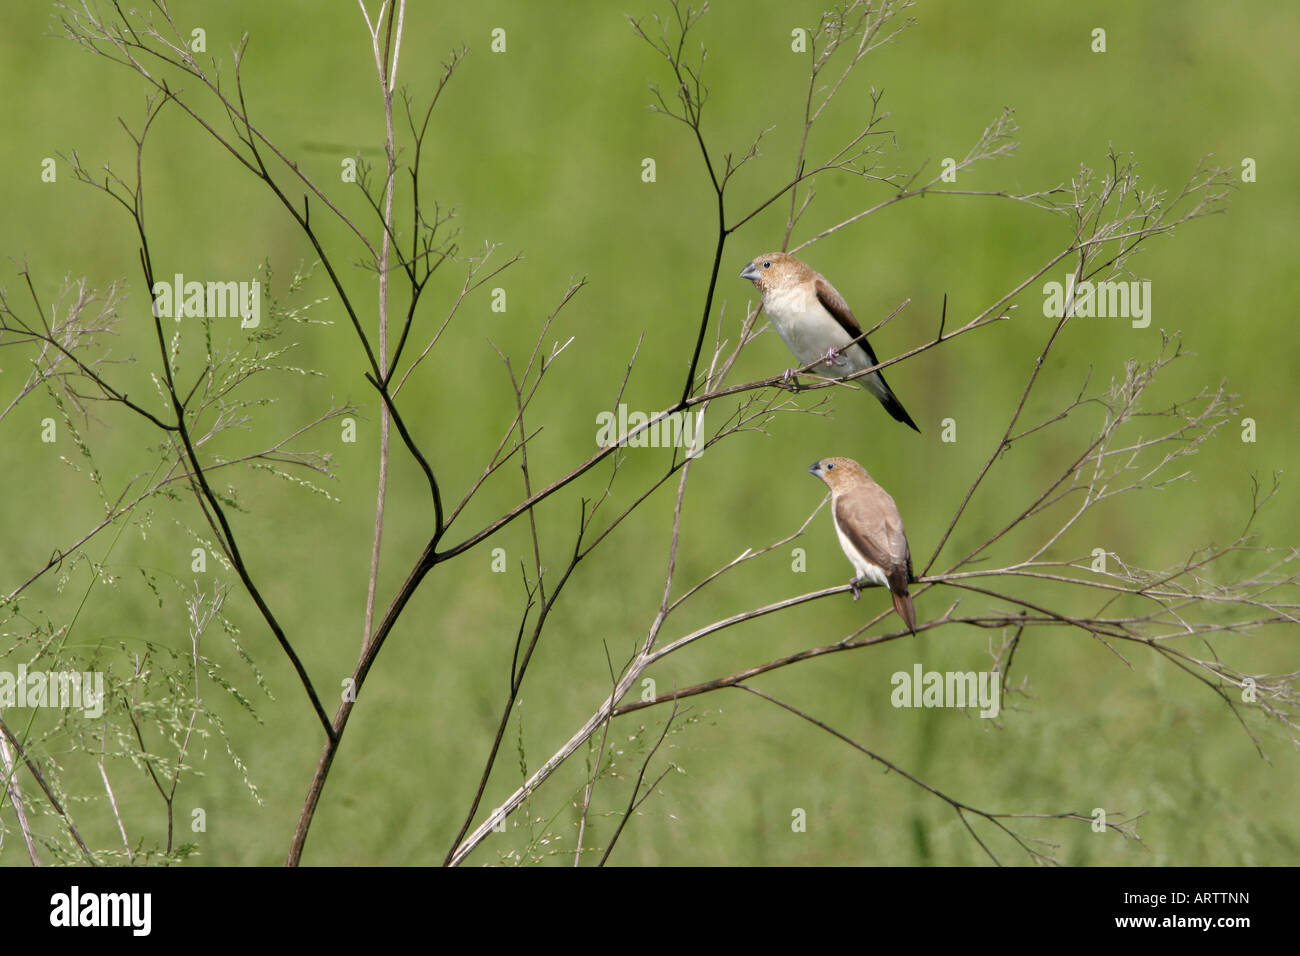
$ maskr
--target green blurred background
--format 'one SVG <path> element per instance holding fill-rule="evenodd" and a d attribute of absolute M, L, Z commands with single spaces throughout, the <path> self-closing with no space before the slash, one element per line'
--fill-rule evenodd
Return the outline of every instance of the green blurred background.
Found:
<path fill-rule="evenodd" d="M 962 188 L 1029 191 L 1104 165 L 1108 147 L 1137 156 L 1146 186 L 1178 189 L 1205 155 L 1233 169 L 1253 157 L 1259 179 L 1234 191 L 1229 212 L 1152 241 L 1133 267 L 1154 282 L 1154 320 L 1145 331 L 1113 319 L 1072 322 L 1029 409 L 1037 418 L 1074 396 L 1090 369 L 1095 386 L 1158 354 L 1161 329 L 1181 330 L 1189 352 L 1153 390 L 1166 402 L 1227 381 L 1259 428 L 1253 445 L 1231 423 L 1192 460 L 1193 483 L 1117 499 L 1071 531 L 1050 556 L 1074 559 L 1102 546 L 1137 567 L 1168 568 L 1202 545 L 1232 541 L 1248 513 L 1252 480 L 1296 465 L 1295 215 L 1298 83 L 1293 55 L 1300 9 L 1286 4 L 969 4 L 950 0 L 914 6 L 915 26 L 861 63 L 810 144 L 817 157 L 864 120 L 870 87 L 883 88 L 900 169 L 965 153 L 1004 106 L 1017 110 L 1019 154 L 963 173 Z M 590 283 L 558 317 L 546 343 L 576 337 L 550 374 L 528 421 L 546 428 L 529 453 L 536 483 L 549 481 L 594 451 L 595 413 L 609 406 L 639 338 L 645 338 L 625 399 L 633 409 L 659 410 L 679 393 L 708 278 L 717 215 L 699 153 L 687 127 L 647 111 L 647 80 L 669 86 L 666 64 L 635 36 L 623 14 L 668 13 L 666 4 L 411 4 L 398 81 L 423 105 L 451 48 L 470 48 L 432 120 L 422 194 L 457 209 L 462 250 L 500 242 L 494 262 L 524 254 L 501 278 L 508 310 L 492 312 L 488 287 L 472 295 L 400 401 L 449 498 L 458 501 L 511 421 L 514 400 L 492 342 L 520 365 L 573 275 Z M 1131 667 L 1086 635 L 1055 629 L 1026 633 L 1014 666 L 1031 690 L 995 726 L 961 711 L 892 709 L 889 676 L 898 669 L 987 670 L 990 633 L 952 629 L 783 669 L 755 681 L 968 804 L 1002 812 L 1142 811 L 1145 847 L 1068 822 L 1029 822 L 1021 831 L 1060 844 L 1059 859 L 1071 864 L 1296 864 L 1298 763 L 1285 733 L 1251 714 L 1270 764 L 1209 690 L 1152 654 L 1126 650 Z M 371 673 L 306 845 L 308 864 L 439 863 L 467 808 L 503 702 L 524 594 L 517 566 L 531 551 L 524 522 L 428 577 Z M 701 457 L 685 500 L 678 582 L 690 584 L 742 551 L 792 532 L 824 493 L 803 468 L 828 454 L 859 458 L 897 500 L 921 565 L 999 434 L 1048 330 L 1037 285 L 1020 298 L 1015 318 L 909 360 L 888 376 L 925 435 L 897 426 L 868 397 L 834 395 L 832 416 L 786 415 Z M 961 864 L 987 861 L 948 807 L 782 710 L 737 690 L 692 699 L 687 723 L 651 764 L 678 764 L 623 835 L 612 861 L 625 864 Z M 335 504 L 258 473 L 240 475 L 236 529 L 253 570 L 333 711 L 334 694 L 358 656 L 373 517 L 378 415 L 351 327 L 319 268 L 297 302 L 328 296 L 311 314 L 332 324 L 293 328 L 294 362 L 328 377 L 269 376 L 256 385 L 277 401 L 219 443 L 223 455 L 259 447 L 347 398 L 362 404 L 359 442 L 343 445 L 333 425 L 304 443 L 336 455 Z M 130 219 L 59 164 L 56 184 L 40 182 L 40 160 L 64 152 L 127 172 L 133 155 L 116 117 L 138 125 L 146 89 L 137 76 L 54 36 L 50 5 L 30 1 L 1 9 L 4 255 L 28 263 L 40 294 L 51 300 L 65 275 L 130 282 L 128 315 L 113 354 L 139 360 L 117 371 L 131 395 L 150 396 L 155 350 Z M 804 251 L 870 325 L 907 297 L 912 305 L 872 340 L 883 357 L 925 341 L 946 292 L 950 327 L 986 308 L 1069 240 L 1065 220 L 997 199 L 944 197 L 903 202 Z M 358 151 L 378 163 L 383 130 L 369 41 L 355 3 L 177 3 L 169 6 L 231 70 L 228 48 L 246 31 L 245 91 L 259 127 L 377 236 L 355 187 L 339 183 L 340 160 Z M 228 609 L 275 697 L 263 694 L 229 643 L 215 634 L 206 650 L 252 699 L 262 723 L 206 688 L 264 801 L 253 801 L 219 740 L 205 740 L 176 798 L 182 825 L 196 806 L 208 814 L 196 864 L 275 864 L 283 859 L 322 737 L 293 673 L 232 574 L 210 564 L 208 575 L 236 584 Z M 606 649 L 618 666 L 645 634 L 661 595 L 673 498 L 667 487 L 581 569 L 555 613 L 526 682 L 483 806 L 495 806 L 570 735 L 608 690 Z M 269 193 L 174 108 L 163 111 L 145 158 L 147 212 L 159 274 L 237 278 L 270 260 L 276 293 L 313 251 Z M 693 40 L 707 44 L 705 135 L 714 154 L 744 151 L 759 128 L 775 127 L 729 197 L 733 218 L 789 178 L 806 86 L 806 58 L 790 53 L 790 30 L 815 24 L 821 4 L 714 2 Z M 163 508 L 150 534 L 97 539 L 89 548 L 121 581 L 93 586 L 84 567 L 62 591 L 52 578 L 32 590 L 25 613 L 66 622 L 89 587 L 75 640 L 131 648 L 146 639 L 188 650 L 184 608 L 196 507 Z M 36 394 L 3 422 L 5 543 L 0 562 L 6 593 L 103 513 L 69 444 L 38 441 L 49 398 Z M 882 602 L 870 591 L 858 604 L 839 596 L 709 637 L 652 673 L 661 693 L 842 637 Z M 823 513 L 805 538 L 807 572 L 794 575 L 787 549 L 724 578 L 668 625 L 666 637 L 774 599 L 846 581 L 849 571 Z M 945 554 L 964 553 L 1058 472 L 1099 421 L 1086 411 L 1046 440 L 1005 457 Z M 470 862 L 572 851 L 584 750 Z M 426 484 L 395 438 L 380 604 L 400 583 L 431 531 Z M 620 777 L 600 783 L 587 845 L 604 845 L 666 710 L 616 722 Z M 754 291 L 736 275 L 749 258 L 779 246 L 786 212 L 780 202 L 730 239 L 716 299 L 732 334 Z M 113 409 L 87 433 L 110 493 L 141 468 L 157 435 Z M 888 195 L 888 187 L 824 175 L 795 242 Z M 1294 627 L 1219 640 L 1219 656 L 1247 671 L 1295 670 Z M 114 781 L 134 838 L 162 839 L 158 796 L 140 772 L 118 763 Z M 373 329 L 374 275 L 352 265 L 363 250 L 316 207 L 316 217 Z M 448 535 L 458 541 L 523 495 L 518 469 L 506 467 Z M 577 504 L 568 496 L 538 511 L 548 566 L 558 571 L 571 546 Z M 1289 478 L 1257 527 L 1264 545 L 1296 542 L 1296 488 Z M 740 358 L 733 382 L 775 374 L 791 363 L 779 339 L 767 333 Z M 666 462 L 668 451 L 633 451 L 609 507 L 623 507 Z M 433 330 L 460 289 L 458 267 L 446 266 L 428 293 L 416 332 Z M 112 845 L 115 827 L 102 801 L 78 809 L 91 845 Z M 68 781 L 97 793 L 93 764 L 66 752 Z M 6 405 L 24 372 L 17 354 L 0 356 Z M 956 594 L 935 589 L 917 604 L 921 618 L 939 615 Z M 1004 863 L 1028 858 L 983 826 Z M 140 567 L 165 581 L 163 606 L 141 583 Z M 511 572 L 491 573 L 491 547 L 505 547 Z M 959 440 L 940 443 L 938 422 L 955 417 Z M 0 281 L 17 302 L 21 283 L 12 265 Z M 1107 30 L 1107 53 L 1090 52 L 1093 28 Z M 642 158 L 656 159 L 657 182 L 641 182 Z M 506 29 L 506 53 L 488 50 L 495 27 Z M 807 832 L 791 832 L 793 809 L 807 810 Z M 195 82 L 185 91 L 219 122 Z M 1 861 L 23 862 L 16 838 Z"/>

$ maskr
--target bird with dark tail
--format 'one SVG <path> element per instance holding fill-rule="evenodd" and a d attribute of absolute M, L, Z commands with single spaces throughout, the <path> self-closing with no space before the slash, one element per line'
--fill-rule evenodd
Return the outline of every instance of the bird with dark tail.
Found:
<path fill-rule="evenodd" d="M 789 253 L 775 252 L 755 258 L 739 275 L 754 282 L 761 295 L 763 308 L 781 338 L 803 365 L 819 362 L 810 371 L 831 378 L 842 377 L 877 365 L 878 361 L 846 301 L 823 276 Z M 893 418 L 921 432 L 878 370 L 858 380 L 876 397 Z M 793 378 L 793 370 L 787 370 L 786 380 Z"/>

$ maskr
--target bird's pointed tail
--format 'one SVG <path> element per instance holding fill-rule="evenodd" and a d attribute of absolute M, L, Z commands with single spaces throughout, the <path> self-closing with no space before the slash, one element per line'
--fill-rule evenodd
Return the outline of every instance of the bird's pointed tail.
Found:
<path fill-rule="evenodd" d="M 866 377 L 867 390 L 877 398 L 888 413 L 896 420 L 907 425 L 917 432 L 922 432 L 885 381 L 883 375 L 878 374 Z"/>
<path fill-rule="evenodd" d="M 895 610 L 904 621 L 910 631 L 915 634 L 916 624 L 915 612 L 911 598 L 907 591 L 895 592 L 891 590 L 891 596 Z"/>
<path fill-rule="evenodd" d="M 920 434 L 919 428 L 891 390 L 887 390 L 886 395 L 880 398 L 881 403 L 894 419 L 907 425 Z"/>

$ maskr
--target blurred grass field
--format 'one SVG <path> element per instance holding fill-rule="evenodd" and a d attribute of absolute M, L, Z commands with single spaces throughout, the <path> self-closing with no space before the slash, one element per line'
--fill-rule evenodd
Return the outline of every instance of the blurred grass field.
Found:
<path fill-rule="evenodd" d="M 1186 351 L 1154 390 L 1167 402 L 1227 382 L 1259 429 L 1253 444 L 1231 423 L 1190 461 L 1193 482 L 1117 499 L 1069 533 L 1052 555 L 1073 558 L 1101 545 L 1138 567 L 1172 567 L 1197 547 L 1233 540 L 1249 512 L 1252 476 L 1284 483 L 1256 529 L 1268 546 L 1297 542 L 1297 275 L 1292 244 L 1300 191 L 1295 175 L 1299 7 L 1266 3 L 972 5 L 945 0 L 912 7 L 917 24 L 861 64 L 810 145 L 816 155 L 863 122 L 869 88 L 883 89 L 900 168 L 963 154 L 1004 107 L 1015 108 L 1020 152 L 962 175 L 963 188 L 1028 192 L 1104 166 L 1108 148 L 1137 157 L 1147 186 L 1178 190 L 1206 154 L 1230 168 L 1255 158 L 1259 180 L 1234 190 L 1228 211 L 1151 242 L 1133 267 L 1154 283 L 1151 328 L 1105 319 L 1073 321 L 1030 405 L 1035 418 L 1159 352 L 1161 329 L 1181 331 Z M 493 313 L 487 288 L 470 297 L 400 401 L 452 500 L 474 480 L 515 410 L 496 344 L 521 365 L 572 276 L 589 280 L 547 337 L 568 346 L 528 418 L 546 430 L 529 452 L 535 483 L 548 482 L 594 451 L 595 413 L 608 406 L 643 335 L 625 402 L 644 411 L 669 406 L 682 386 L 711 264 L 717 210 L 687 127 L 647 111 L 647 80 L 668 85 L 665 66 L 625 22 L 666 5 L 410 4 L 399 79 L 423 105 L 451 48 L 470 49 L 434 115 L 422 191 L 456 212 L 463 249 L 499 242 L 508 310 Z M 781 669 L 756 682 L 966 803 L 999 812 L 1144 811 L 1141 846 L 1072 822 L 1033 821 L 1022 831 L 1058 844 L 1061 862 L 1083 865 L 1292 865 L 1300 861 L 1299 760 L 1285 733 L 1251 714 L 1267 763 L 1227 708 L 1200 684 L 1153 655 L 1125 651 L 1131 666 L 1093 639 L 1061 629 L 1026 633 L 1015 662 L 1033 697 L 1015 699 L 996 727 L 965 712 L 891 708 L 889 675 L 901 669 L 986 670 L 990 634 L 954 628 Z M 311 865 L 440 863 L 467 809 L 502 706 L 524 594 L 517 566 L 531 549 L 523 521 L 425 581 L 370 676 L 319 808 L 304 859 Z M 698 697 L 653 764 L 678 763 L 624 834 L 611 861 L 624 864 L 981 864 L 988 860 L 947 806 L 777 707 L 738 690 Z M 824 494 L 803 468 L 829 454 L 859 458 L 899 503 L 918 564 L 930 555 L 960 497 L 998 438 L 1050 327 L 1032 286 L 1010 320 L 893 367 L 888 379 L 925 434 L 898 427 L 868 397 L 834 394 L 831 416 L 789 415 L 707 453 L 695 466 L 685 504 L 678 581 L 692 583 L 744 550 L 792 532 Z M 151 396 L 156 348 L 129 218 L 59 164 L 57 183 L 40 182 L 40 160 L 63 153 L 129 170 L 133 154 L 117 119 L 140 120 L 146 91 L 136 76 L 53 36 L 49 4 L 24 2 L 0 9 L 3 251 L 51 299 L 65 276 L 130 283 L 129 314 L 113 353 L 138 359 L 116 371 L 132 395 Z M 333 503 L 257 473 L 240 477 L 236 529 L 252 567 L 333 712 L 334 693 L 358 656 L 374 508 L 378 411 L 348 322 L 318 267 L 298 301 L 332 324 L 295 328 L 295 363 L 328 376 L 264 379 L 274 403 L 217 447 L 225 455 L 289 432 L 337 400 L 361 403 L 360 441 L 348 446 L 320 433 L 337 466 Z M 894 355 L 931 337 L 945 293 L 951 326 L 983 310 L 1068 240 L 1067 222 L 1001 199 L 933 197 L 898 203 L 801 254 L 835 283 L 867 326 L 909 297 L 911 306 L 872 339 L 878 355 Z M 202 26 L 216 55 L 249 33 L 243 80 L 255 121 L 357 220 L 372 223 L 356 190 L 338 182 L 339 161 L 357 151 L 379 163 L 383 127 L 368 39 L 356 4 L 174 2 L 177 21 Z M 530 671 L 483 807 L 494 807 L 561 744 L 608 692 L 606 650 L 618 665 L 643 637 L 661 597 L 673 500 L 666 487 L 573 580 Z M 207 690 L 265 803 L 253 800 L 219 740 L 206 740 L 176 804 L 208 812 L 195 864 L 276 864 L 283 860 L 322 737 L 292 670 L 231 573 L 208 571 L 237 585 L 228 607 L 274 696 L 263 695 L 229 644 L 207 648 L 258 708 L 260 724 Z M 245 276 L 269 260 L 276 293 L 313 251 L 268 192 L 173 108 L 163 111 L 144 164 L 148 219 L 161 274 Z M 815 23 L 821 4 L 716 2 L 698 28 L 708 48 L 705 134 L 714 153 L 743 152 L 760 128 L 775 126 L 728 201 L 740 212 L 790 177 L 806 85 L 806 60 L 790 52 L 790 29 Z M 98 538 L 89 548 L 121 581 L 94 585 L 83 568 L 60 591 L 53 577 L 35 588 L 29 605 L 65 620 L 88 592 L 73 639 L 130 648 L 147 639 L 189 648 L 179 589 L 165 589 L 163 606 L 141 583 L 140 568 L 190 589 L 190 527 L 202 522 L 192 503 L 160 511 L 151 533 Z M 1 423 L 5 533 L 0 582 L 6 594 L 103 513 L 70 447 L 38 440 L 50 401 L 35 395 Z M 661 693 L 842 637 L 882 600 L 868 591 L 862 601 L 825 600 L 709 637 L 652 672 Z M 769 601 L 847 580 L 849 570 L 823 512 L 809 531 L 804 575 L 779 552 L 718 583 L 665 636 Z M 1083 413 L 1056 438 L 1008 455 L 945 554 L 963 553 L 1048 479 L 1098 424 Z M 536 839 L 535 854 L 572 852 L 583 752 L 470 861 L 489 864 Z M 431 532 L 427 485 L 395 439 L 379 605 L 396 589 Z M 733 335 L 754 291 L 735 275 L 752 256 L 779 247 L 786 209 L 780 202 L 730 239 L 714 306 Z M 588 845 L 604 844 L 667 711 L 650 709 L 616 722 L 611 740 L 626 742 L 621 779 L 601 783 Z M 134 474 L 154 434 L 116 411 L 87 435 L 110 490 Z M 824 176 L 795 242 L 888 195 L 887 188 Z M 1239 668 L 1296 670 L 1296 628 L 1280 627 L 1215 645 Z M 523 497 L 517 469 L 505 468 L 463 516 L 457 540 Z M 158 841 L 158 794 L 125 765 L 115 780 L 124 814 Z M 352 266 L 362 249 L 317 211 L 356 301 L 373 310 L 374 276 Z M 768 332 L 738 362 L 734 382 L 775 374 L 791 364 L 781 341 Z M 538 510 L 552 568 L 571 548 L 575 507 Z M 448 265 L 427 295 L 417 332 L 437 328 L 462 278 Z M 631 453 L 613 507 L 664 465 L 668 451 Z M 91 845 L 113 843 L 116 826 L 99 807 L 80 819 Z M 953 595 L 936 589 L 917 605 L 920 618 L 940 615 Z M 5 404 L 25 370 L 0 353 Z M 69 777 L 95 791 L 98 772 L 68 756 Z M 490 548 L 505 547 L 512 573 L 492 574 Z M 938 421 L 957 418 L 958 442 L 940 443 Z M 0 282 L 17 301 L 23 284 L 10 264 Z M 1003 863 L 1027 862 L 1006 840 L 995 843 Z M 506 53 L 488 52 L 494 27 L 507 30 Z M 1089 51 L 1094 27 L 1107 30 L 1107 53 Z M 641 182 L 642 158 L 656 158 L 657 182 Z M 791 832 L 793 809 L 807 810 L 807 832 Z M 23 862 L 15 839 L 0 862 Z"/>

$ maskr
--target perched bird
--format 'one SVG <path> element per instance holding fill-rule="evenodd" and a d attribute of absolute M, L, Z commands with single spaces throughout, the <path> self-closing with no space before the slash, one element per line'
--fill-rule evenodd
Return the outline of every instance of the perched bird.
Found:
<path fill-rule="evenodd" d="M 763 308 L 782 339 L 804 366 L 822 360 L 812 371 L 831 378 L 848 375 L 876 365 L 878 361 L 846 301 L 823 276 L 795 257 L 784 252 L 775 252 L 755 258 L 739 275 L 753 282 L 761 294 Z M 877 398 L 892 417 L 919 432 L 919 428 L 886 383 L 879 370 L 859 379 L 867 390 Z M 793 370 L 787 370 L 787 380 L 793 377 Z M 847 369 L 836 373 L 835 367 Z"/>
<path fill-rule="evenodd" d="M 854 600 L 858 599 L 860 582 L 874 583 L 889 588 L 895 609 L 911 631 L 915 631 L 915 614 L 908 587 L 913 578 L 910 551 L 900 514 L 892 497 L 874 481 L 862 466 L 852 459 L 838 457 L 819 460 L 807 470 L 823 480 L 831 490 L 833 521 L 842 550 L 856 571 L 856 577 L 851 582 Z"/>

